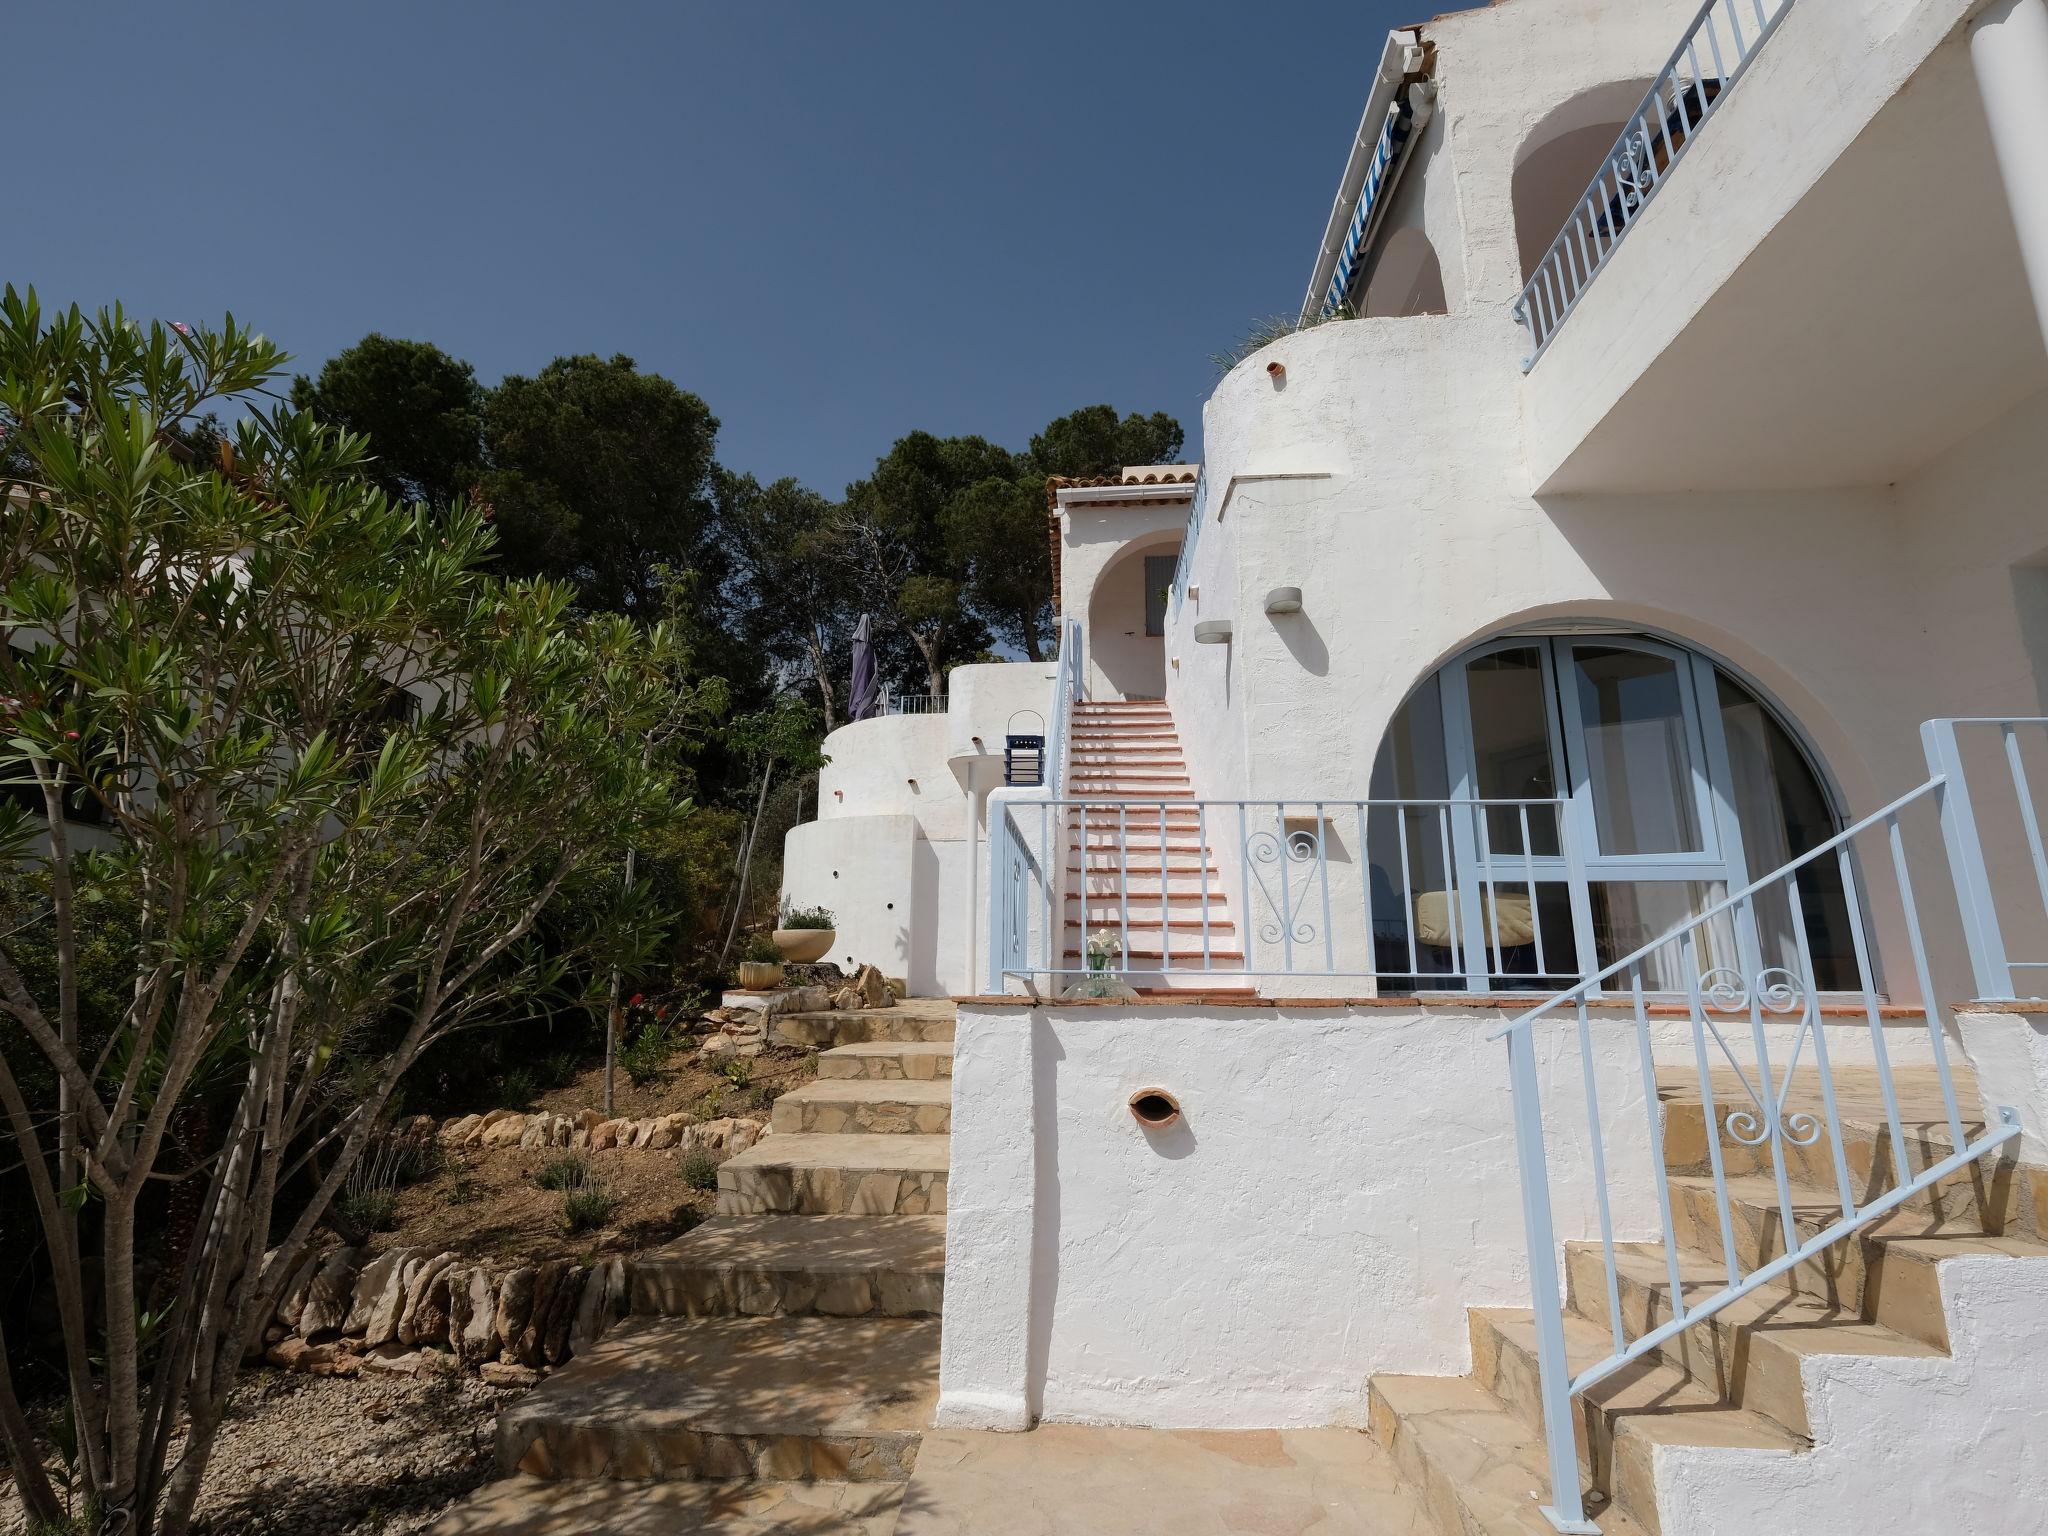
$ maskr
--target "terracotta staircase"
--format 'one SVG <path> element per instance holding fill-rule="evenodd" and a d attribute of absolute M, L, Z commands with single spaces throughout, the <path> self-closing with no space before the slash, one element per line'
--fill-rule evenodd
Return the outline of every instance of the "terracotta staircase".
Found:
<path fill-rule="evenodd" d="M 1824 1425 L 1809 1417 L 1809 1394 L 1826 1357 L 1943 1357 L 1950 1343 L 1937 1266 L 1962 1255 L 2048 1256 L 2036 1229 L 2036 1190 L 2009 1165 L 1966 1167 L 1873 1225 L 1674 1337 L 1572 1400 L 1587 1514 L 1609 1536 L 1661 1533 L 1657 1467 L 1661 1448 L 1708 1447 L 1797 1455 L 1810 1451 Z M 1552 1529 L 1537 1509 L 1547 1492 L 1534 1315 L 1523 1308 L 1470 1311 L 1473 1371 L 1462 1378 L 1379 1376 L 1371 1381 L 1370 1425 L 1447 1536 L 1546 1536 Z M 1673 1082 L 1661 1087 L 1680 1283 L 1691 1306 L 1727 1285 L 1720 1222 L 1698 1089 Z M 1766 1153 L 1724 1135 L 1732 1229 L 1743 1273 L 1785 1252 L 1776 1189 Z M 1568 1366 L 1575 1374 L 1613 1353 L 1612 1303 L 1599 1242 L 1566 1244 Z M 1670 1319 L 1672 1282 L 1663 1244 L 1617 1244 L 1620 1333 L 1631 1343 Z M 1867 1199 L 1892 1186 L 1890 1144 L 1876 1093 L 1845 1086 L 1844 1150 Z M 1841 1216 L 1830 1149 L 1824 1139 L 1789 1158 L 1796 1228 L 1802 1243 Z M 1900 1073 L 1909 1152 L 1915 1170 L 1949 1155 L 1948 1134 L 1933 1082 Z M 1716 1086 L 1721 1106 L 1742 1100 L 1733 1078 Z M 1972 1084 L 1963 1081 L 1958 1093 L 1973 1104 Z"/>
<path fill-rule="evenodd" d="M 1077 702 L 1072 713 L 1065 796 L 1082 804 L 1066 807 L 1064 822 L 1068 891 L 1065 898 L 1064 965 L 1069 971 L 1085 970 L 1085 939 L 1101 932 L 1124 942 L 1123 956 L 1112 964 L 1137 991 L 1186 991 L 1249 995 L 1243 946 L 1220 881 L 1215 852 L 1221 828 L 1205 824 L 1188 778 L 1174 721 L 1163 700 Z"/>

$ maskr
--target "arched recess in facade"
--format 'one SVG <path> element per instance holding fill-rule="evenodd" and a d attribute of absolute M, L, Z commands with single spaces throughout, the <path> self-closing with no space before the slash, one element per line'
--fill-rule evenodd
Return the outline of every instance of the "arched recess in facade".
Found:
<path fill-rule="evenodd" d="M 1422 678 L 1393 717 L 1375 755 L 1370 797 L 1414 805 L 1376 810 L 1369 840 L 1376 966 L 1394 990 L 1505 990 L 1562 987 L 1615 961 L 1830 838 L 1845 825 L 1841 798 L 1799 724 L 1756 681 L 1728 662 L 1662 631 L 1580 621 L 1515 627 L 1461 651 Z M 1799 913 L 1780 887 L 1758 898 L 1756 939 L 1763 965 L 1809 966 L 1822 992 L 1859 988 L 1856 936 L 1837 861 L 1823 857 L 1798 874 Z M 1485 965 L 1458 949 L 1458 919 L 1477 899 L 1493 950 Z M 1685 990 L 1675 947 L 1650 960 L 1644 984 L 1659 993 Z M 1728 964 L 1738 946 L 1732 924 L 1702 933 L 1703 959 Z"/>
<path fill-rule="evenodd" d="M 1125 698 L 1161 698 L 1165 690 L 1164 630 L 1168 593 L 1182 540 L 1180 532 L 1159 532 L 1134 539 L 1104 565 L 1090 592 L 1087 615 L 1087 638 L 1092 692 Z"/>
<path fill-rule="evenodd" d="M 1512 179 L 1514 218 L 1523 282 L 1527 282 L 1617 140 L 1625 123 L 1647 94 L 1651 81 L 1641 79 L 1608 83 L 1582 92 L 1553 109 L 1538 122 L 1517 149 Z"/>
<path fill-rule="evenodd" d="M 1405 226 L 1390 233 L 1381 244 L 1367 279 L 1359 312 L 1360 318 L 1396 318 L 1421 315 L 1440 315 L 1448 313 L 1441 263 L 1431 241 L 1421 227 Z"/>

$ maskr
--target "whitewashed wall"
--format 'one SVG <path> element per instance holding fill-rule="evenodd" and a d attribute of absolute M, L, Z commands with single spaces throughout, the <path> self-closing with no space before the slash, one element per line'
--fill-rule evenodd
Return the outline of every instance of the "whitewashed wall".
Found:
<path fill-rule="evenodd" d="M 982 800 L 1001 780 L 1004 731 L 1019 709 L 1048 710 L 1052 664 L 998 663 L 957 668 L 948 676 L 950 710 L 945 714 L 886 716 L 848 724 L 829 734 L 822 747 L 830 762 L 820 772 L 818 820 L 792 828 L 785 838 L 782 895 L 790 904 L 831 908 L 838 930 L 831 959 L 842 965 L 874 962 L 888 975 L 904 978 L 912 995 L 928 996 L 975 990 L 984 884 L 975 847 Z"/>
<path fill-rule="evenodd" d="M 1140 1008 L 1131 1010 L 967 1004 L 958 1014 L 940 1422 L 1013 1428 L 1037 1418 L 1184 1427 L 1233 1427 L 1363 1423 L 1367 1377 L 1375 1371 L 1458 1374 L 1468 1368 L 1467 1306 L 1528 1304 L 1504 1046 L 1483 1037 L 1499 1018 L 1482 1010 Z M 1618 1031 L 1595 1048 L 1618 1232 L 1648 1238 L 1656 1225 L 1640 1074 Z M 1556 1127 L 1553 1191 L 1560 1242 L 1597 1232 L 1575 1041 L 1553 1032 L 1538 1042 Z M 1147 1134 L 1128 1113 L 1127 1098 L 1142 1087 L 1165 1087 L 1183 1104 L 1182 1125 Z"/>

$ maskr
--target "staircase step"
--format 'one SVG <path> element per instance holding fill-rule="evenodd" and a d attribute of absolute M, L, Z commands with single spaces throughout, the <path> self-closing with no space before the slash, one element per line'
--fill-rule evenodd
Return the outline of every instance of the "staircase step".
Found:
<path fill-rule="evenodd" d="M 1944 1219 L 1907 1206 L 1795 1266 L 1784 1278 L 1787 1290 L 1944 1349 L 1946 1323 L 1934 1270 L 1940 1259 L 1966 1253 L 2048 1256 L 2048 1244 L 2025 1234 L 1986 1235 L 1974 1218 Z M 1746 1274 L 1785 1252 L 1775 1181 L 1751 1175 L 1726 1181 L 1739 1270 Z M 1681 1247 L 1712 1265 L 1722 1265 L 1724 1252 L 1713 1180 L 1687 1176 L 1671 1178 L 1674 1229 Z M 1793 1185 L 1794 1232 L 1802 1245 L 1841 1218 L 1840 1202 L 1809 1187 Z M 1950 1207 L 1974 1207 L 1975 1201 L 1950 1201 Z"/>
<path fill-rule="evenodd" d="M 1646 1359 L 1632 1363 L 1573 1397 L 1574 1430 L 1582 1473 L 1624 1513 L 1652 1532 L 1659 1530 L 1654 1463 L 1658 1446 L 1673 1445 L 1800 1451 L 1810 1444 L 1759 1413 L 1723 1404 L 1717 1395 L 1669 1365 Z M 1536 1356 L 1537 1330 L 1533 1314 L 1523 1309 L 1472 1309 L 1469 1316 L 1474 1362 L 1473 1379 L 1514 1412 L 1530 1445 L 1540 1457 L 1543 1445 L 1541 1404 Z M 1575 1375 L 1613 1352 L 1610 1331 L 1574 1314 L 1563 1317 L 1568 1370 Z"/>
<path fill-rule="evenodd" d="M 602 1533 L 606 1536 L 675 1536 L 687 1532 L 711 1536 L 888 1536 L 895 1526 L 904 1486 L 896 1483 L 678 1482 L 623 1484 L 613 1481 L 558 1481 L 518 1475 L 485 1486 L 429 1528 L 428 1536 L 563 1536 L 570 1532 Z"/>
<path fill-rule="evenodd" d="M 883 1009 L 782 1014 L 774 1022 L 774 1031 L 780 1042 L 823 1049 L 865 1042 L 920 1043 L 950 1043 L 954 1038 L 955 1023 L 950 1012 L 940 1013 L 907 1007 Z"/>
<path fill-rule="evenodd" d="M 943 1298 L 945 1223 L 943 1216 L 770 1216 L 716 1216 L 685 1236 L 635 1259 L 631 1273 L 632 1311 L 641 1314 L 684 1317 L 822 1315 L 837 1316 L 938 1316 Z"/>
<path fill-rule="evenodd" d="M 917 1443 L 936 1406 L 939 1322 L 919 1319 L 633 1317 L 626 1320 L 498 1416 L 497 1453 L 501 1469 L 549 1479 L 604 1478 L 635 1480 L 751 1479 L 764 1481 L 903 1482 L 914 1466 Z"/>
<path fill-rule="evenodd" d="M 771 1121 L 775 1133 L 947 1134 L 951 1127 L 951 1080 L 886 1082 L 820 1079 L 783 1094 L 774 1103 Z"/>
<path fill-rule="evenodd" d="M 954 1047 L 946 1042 L 867 1041 L 834 1047 L 820 1053 L 817 1065 L 820 1079 L 834 1080 L 863 1079 L 881 1081 L 927 1081 L 951 1079 Z"/>
<path fill-rule="evenodd" d="M 1532 1435 L 1516 1415 L 1473 1378 L 1375 1375 L 1369 1385 L 1369 1427 L 1374 1438 L 1390 1452 L 1409 1486 L 1418 1492 L 1443 1536 L 1557 1536 L 1539 1508 L 1548 1494 L 1547 1460 L 1540 1435 Z M 1604 1536 L 1642 1536 L 1646 1528 L 1611 1503 L 1588 1509 Z"/>
<path fill-rule="evenodd" d="M 1766 1285 L 1665 1341 L 1653 1354 L 1662 1365 L 1679 1371 L 1723 1402 L 1763 1414 L 1796 1436 L 1811 1437 L 1802 1364 L 1808 1356 L 1839 1354 L 1938 1357 L 1943 1352 L 1929 1343 L 1863 1320 L 1859 1314 Z M 1632 1342 L 1671 1319 L 1670 1275 L 1662 1244 L 1617 1245 L 1616 1269 L 1624 1336 Z M 1602 1250 L 1598 1244 L 1572 1243 L 1565 1249 L 1571 1306 L 1607 1336 L 1610 1312 Z M 1686 1304 L 1696 1307 L 1726 1286 L 1726 1271 L 1697 1258 L 1681 1255 L 1680 1278 Z"/>
<path fill-rule="evenodd" d="M 717 1209 L 720 1214 L 922 1215 L 944 1212 L 951 1137 L 934 1135 L 776 1133 L 720 1165 Z"/>

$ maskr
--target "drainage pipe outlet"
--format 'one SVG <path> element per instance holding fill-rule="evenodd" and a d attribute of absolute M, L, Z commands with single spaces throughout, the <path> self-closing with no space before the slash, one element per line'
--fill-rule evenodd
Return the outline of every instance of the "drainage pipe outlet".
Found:
<path fill-rule="evenodd" d="M 1175 1096 L 1163 1088 L 1147 1087 L 1133 1094 L 1128 1101 L 1129 1110 L 1140 1126 L 1149 1131 L 1165 1129 L 1177 1122 L 1181 1114 L 1181 1108 Z"/>

